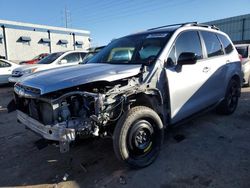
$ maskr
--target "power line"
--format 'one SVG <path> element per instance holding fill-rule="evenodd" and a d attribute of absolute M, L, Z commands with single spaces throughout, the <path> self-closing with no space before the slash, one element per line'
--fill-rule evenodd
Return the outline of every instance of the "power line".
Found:
<path fill-rule="evenodd" d="M 111 12 L 108 14 L 103 15 L 105 16 L 93 17 L 88 19 L 84 19 L 84 23 L 92 23 L 90 24 L 99 23 L 107 20 L 110 21 L 120 18 L 135 15 L 135 14 L 138 15 L 144 13 L 150 12 L 161 9 L 162 8 L 166 6 L 168 6 L 168 8 L 171 8 L 177 6 L 182 5 L 189 2 L 190 4 L 190 0 L 184 0 L 185 1 L 179 2 L 168 2 L 159 4 L 153 3 L 152 5 L 152 1 L 148 4 L 141 5 L 139 10 L 136 6 L 129 9 L 127 9 L 119 10 L 119 14 L 114 13 L 116 12 Z M 191 0 L 191 1 L 195 1 L 193 0 Z M 149 6 L 150 5 L 152 6 Z"/>

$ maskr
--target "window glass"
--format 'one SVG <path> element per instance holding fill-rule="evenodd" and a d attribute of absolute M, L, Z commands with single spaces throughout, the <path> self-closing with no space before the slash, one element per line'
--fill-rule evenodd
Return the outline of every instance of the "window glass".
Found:
<path fill-rule="evenodd" d="M 134 49 L 135 48 L 131 48 L 129 47 L 127 48 L 116 48 L 112 49 L 112 50 L 109 56 L 108 61 L 129 61 L 131 60 Z"/>
<path fill-rule="evenodd" d="M 216 35 L 217 34 L 211 33 L 213 32 L 201 31 L 205 44 L 207 51 L 207 56 L 210 57 L 218 56 L 224 54 L 222 48 L 222 46 Z"/>
<path fill-rule="evenodd" d="M 172 67 L 172 66 L 176 65 L 177 62 L 176 57 L 176 52 L 175 47 L 174 45 L 168 57 L 167 61 L 167 65 L 168 67 Z"/>
<path fill-rule="evenodd" d="M 236 48 L 238 52 L 242 57 L 243 58 L 247 58 L 248 56 L 248 46 L 237 46 Z"/>
<path fill-rule="evenodd" d="M 194 31 L 188 31 L 183 33 L 177 38 L 177 39 L 174 46 L 172 48 L 170 52 L 169 56 L 167 60 L 167 66 L 172 66 L 177 64 L 177 61 L 181 53 L 186 52 L 196 53 L 197 59 L 201 59 L 203 58 L 201 44 L 198 32 Z"/>
<path fill-rule="evenodd" d="M 82 52 L 81 54 L 80 52 L 81 59 L 83 60 L 87 53 Z"/>
<path fill-rule="evenodd" d="M 67 60 L 67 63 L 76 63 L 80 61 L 79 58 L 79 54 L 77 53 L 71 53 L 73 54 L 66 55 L 63 59 Z"/>
<path fill-rule="evenodd" d="M 51 64 L 52 63 L 62 55 L 65 53 L 63 52 L 56 52 L 58 53 L 53 53 L 47 56 L 38 62 L 37 64 Z"/>
<path fill-rule="evenodd" d="M 195 31 L 189 31 L 182 33 L 178 38 L 175 44 L 176 54 L 177 61 L 181 53 L 185 52 L 189 52 L 194 53 L 197 55 L 197 59 L 201 59 L 202 57 L 202 50 L 200 41 L 198 33 Z"/>
<path fill-rule="evenodd" d="M 124 37 L 113 41 L 107 46 L 93 57 L 89 59 L 87 63 L 99 63 L 122 64 L 133 64 L 154 63 L 157 58 L 161 52 L 171 35 L 167 32 L 158 32 L 160 33 L 141 34 L 137 34 Z"/>
<path fill-rule="evenodd" d="M 218 35 L 218 36 L 223 45 L 224 49 L 226 53 L 227 54 L 231 53 L 233 51 L 233 47 L 231 43 L 227 38 L 226 36 L 219 34 Z"/>
<path fill-rule="evenodd" d="M 0 62 L 0 68 L 10 67 L 12 66 L 8 63 L 1 61 Z"/>

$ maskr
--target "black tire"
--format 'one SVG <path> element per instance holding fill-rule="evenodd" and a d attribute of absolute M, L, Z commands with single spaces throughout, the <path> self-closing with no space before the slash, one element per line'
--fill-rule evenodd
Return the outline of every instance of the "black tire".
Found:
<path fill-rule="evenodd" d="M 217 111 L 219 114 L 228 115 L 232 114 L 236 109 L 238 104 L 238 100 L 240 95 L 240 83 L 236 79 L 232 79 L 229 83 L 227 89 L 224 100 L 218 105 L 217 110 Z"/>
<path fill-rule="evenodd" d="M 162 122 L 160 118 L 157 113 L 153 110 L 147 107 L 143 106 L 137 106 L 130 109 L 126 112 L 123 115 L 119 120 L 114 131 L 113 142 L 114 151 L 117 157 L 121 160 L 125 162 L 130 166 L 134 168 L 142 168 L 147 166 L 151 164 L 157 157 L 164 139 L 164 131 Z"/>

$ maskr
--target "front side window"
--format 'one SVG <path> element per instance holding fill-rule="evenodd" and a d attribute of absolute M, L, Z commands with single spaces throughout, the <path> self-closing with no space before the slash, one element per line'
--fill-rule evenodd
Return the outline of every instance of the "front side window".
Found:
<path fill-rule="evenodd" d="M 8 63 L 1 61 L 0 62 L 0 68 L 10 67 L 12 66 Z"/>
<path fill-rule="evenodd" d="M 216 35 L 218 36 L 223 45 L 224 49 L 226 53 L 227 54 L 231 53 L 233 50 L 233 46 L 226 36 L 220 34 Z"/>
<path fill-rule="evenodd" d="M 212 57 L 222 55 L 225 53 L 223 52 L 221 44 L 215 33 L 205 31 L 201 31 L 201 33 L 203 37 L 207 51 L 207 55 L 208 57 Z"/>
<path fill-rule="evenodd" d="M 197 31 L 188 31 L 183 33 L 177 38 L 177 39 L 171 50 L 167 60 L 167 65 L 170 66 L 176 65 L 179 57 L 181 53 L 186 52 L 190 52 L 196 54 L 197 59 L 201 59 L 203 58 L 201 44 L 199 36 Z"/>
<path fill-rule="evenodd" d="M 100 63 L 121 64 L 141 64 L 149 62 L 151 63 L 155 61 L 161 52 L 170 37 L 170 33 L 167 32 L 161 33 L 141 34 L 129 36 L 117 39 L 112 42 L 97 54 L 90 59 L 89 59 L 87 63 Z"/>
<path fill-rule="evenodd" d="M 63 60 L 66 60 L 68 64 L 69 63 L 76 63 L 80 61 L 79 58 L 79 53 L 71 53 L 73 54 L 69 54 L 64 57 Z"/>

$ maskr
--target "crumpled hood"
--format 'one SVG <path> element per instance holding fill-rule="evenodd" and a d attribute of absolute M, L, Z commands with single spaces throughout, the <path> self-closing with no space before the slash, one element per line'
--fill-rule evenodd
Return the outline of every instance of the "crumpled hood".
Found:
<path fill-rule="evenodd" d="M 84 65 L 79 65 L 67 67 L 62 67 L 54 69 L 38 72 L 26 77 L 22 80 L 20 84 L 23 85 L 33 87 L 41 90 L 41 94 L 44 94 L 59 90 L 76 86 L 92 82 L 99 81 L 109 81 L 109 82 L 137 75 L 140 71 L 141 65 L 134 65 L 130 64 L 125 65 L 117 64 L 86 64 Z"/>

